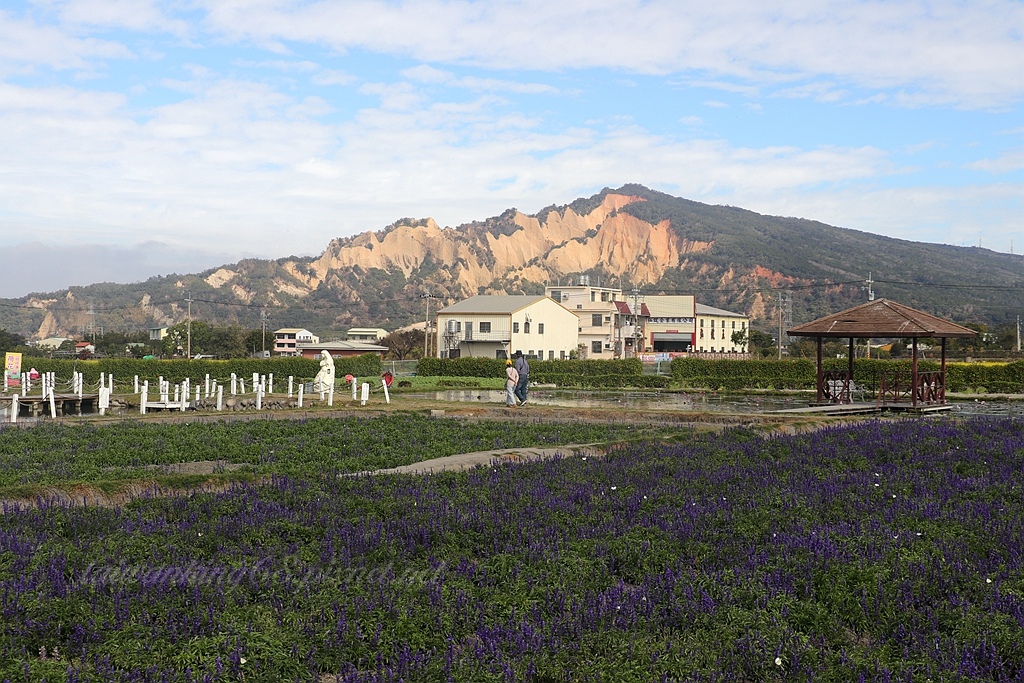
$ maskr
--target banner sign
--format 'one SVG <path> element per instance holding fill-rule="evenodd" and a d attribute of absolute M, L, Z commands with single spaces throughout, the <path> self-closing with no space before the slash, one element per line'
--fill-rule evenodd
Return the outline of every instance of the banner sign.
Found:
<path fill-rule="evenodd" d="M 4 373 L 5 381 L 5 388 L 10 387 L 21 387 L 21 375 L 22 353 L 7 352 L 5 355 L 5 369 Z"/>

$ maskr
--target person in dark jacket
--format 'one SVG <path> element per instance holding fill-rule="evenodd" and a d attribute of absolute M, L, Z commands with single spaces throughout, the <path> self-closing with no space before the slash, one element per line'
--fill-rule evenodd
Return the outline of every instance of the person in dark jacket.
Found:
<path fill-rule="evenodd" d="M 527 359 L 523 356 L 521 351 L 515 351 L 515 361 L 514 366 L 519 376 L 519 380 L 515 391 L 515 395 L 518 400 L 520 406 L 526 404 L 527 400 L 530 367 Z"/>

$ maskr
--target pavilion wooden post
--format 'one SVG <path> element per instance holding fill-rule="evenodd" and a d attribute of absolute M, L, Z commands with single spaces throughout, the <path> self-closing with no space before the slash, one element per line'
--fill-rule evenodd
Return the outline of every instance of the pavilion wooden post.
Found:
<path fill-rule="evenodd" d="M 817 354 L 816 359 L 817 371 L 816 380 L 817 402 L 821 403 L 823 399 L 823 378 L 822 355 L 823 338 L 820 336 L 816 337 L 817 343 Z"/>
<path fill-rule="evenodd" d="M 911 389 L 912 401 L 912 406 L 917 407 L 918 383 L 918 338 L 914 336 L 912 344 L 912 385 Z"/>
<path fill-rule="evenodd" d="M 942 336 L 941 341 L 941 385 L 940 389 L 941 393 L 939 397 L 941 403 L 946 404 L 945 394 L 946 372 L 946 348 L 947 338 Z"/>
<path fill-rule="evenodd" d="M 847 403 L 852 403 L 852 392 L 854 372 L 854 338 L 850 337 L 849 341 L 848 364 L 848 374 L 846 383 L 845 398 Z"/>

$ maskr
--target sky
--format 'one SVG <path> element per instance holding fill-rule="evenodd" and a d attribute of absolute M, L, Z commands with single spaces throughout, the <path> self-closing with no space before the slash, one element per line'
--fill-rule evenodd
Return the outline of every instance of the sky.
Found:
<path fill-rule="evenodd" d="M 697 201 L 808 219 L 902 239 L 1023 252 L 1024 243 L 1024 0 L 722 0 L 419 0 L 3 0 L 0 11 L 0 297 L 16 297 L 99 281 L 132 282 L 158 275 L 195 272 L 244 258 L 321 254 L 331 239 L 383 228 L 404 217 L 433 218 L 444 227 L 485 219 L 514 207 L 528 214 L 631 182 Z"/>

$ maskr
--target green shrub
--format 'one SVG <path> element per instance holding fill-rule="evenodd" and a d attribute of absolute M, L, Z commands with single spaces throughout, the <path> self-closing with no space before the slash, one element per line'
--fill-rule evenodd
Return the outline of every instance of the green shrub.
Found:
<path fill-rule="evenodd" d="M 601 376 L 608 375 L 641 376 L 643 369 L 642 361 L 635 358 L 612 360 L 530 360 L 531 379 L 536 379 L 540 374 L 560 375 Z M 501 359 L 475 357 L 450 359 L 426 358 L 419 361 L 416 374 L 424 376 L 461 377 L 497 377 L 504 376 L 505 368 L 505 360 Z"/>
<path fill-rule="evenodd" d="M 677 358 L 672 361 L 672 378 L 684 387 L 718 388 L 726 390 L 757 389 L 814 389 L 816 382 L 816 364 L 808 359 L 766 360 L 712 360 L 697 358 Z M 947 363 L 946 374 L 946 391 L 960 392 L 985 388 L 992 392 L 1011 393 L 1024 391 L 1024 362 L 1017 361 L 1007 364 Z M 881 384 L 883 375 L 891 381 L 894 374 L 899 373 L 908 378 L 912 371 L 912 360 L 856 359 L 854 365 L 854 382 L 869 391 L 876 391 Z M 826 370 L 844 370 L 848 368 L 847 359 L 825 359 L 822 366 Z M 942 366 L 937 360 L 918 360 L 918 371 L 923 372 L 938 371 Z"/>

